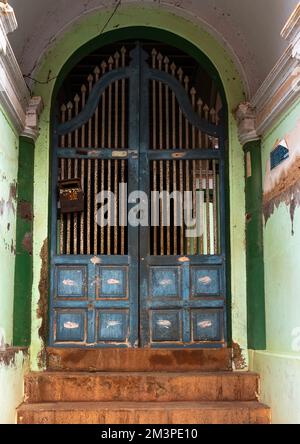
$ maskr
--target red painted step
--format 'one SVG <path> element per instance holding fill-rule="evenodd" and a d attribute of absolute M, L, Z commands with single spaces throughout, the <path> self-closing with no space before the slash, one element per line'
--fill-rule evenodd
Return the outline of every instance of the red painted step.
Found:
<path fill-rule="evenodd" d="M 226 372 L 207 373 L 195 372 L 179 373 L 155 372 L 140 373 L 127 372 L 117 373 L 57 372 L 44 372 L 40 373 L 31 373 L 25 377 L 25 398 L 28 403 L 53 402 L 96 401 L 131 401 L 142 402 L 157 401 L 161 402 L 180 401 L 252 401 L 257 400 L 258 394 L 259 377 L 256 373 Z"/>
<path fill-rule="evenodd" d="M 136 403 L 132 402 L 98 402 L 94 403 L 84 402 L 76 402 L 72 403 L 63 402 L 59 403 L 30 404 L 21 406 L 18 411 L 18 424 L 25 424 L 270 424 L 270 408 L 256 402 L 210 402 L 206 403 L 196 402 L 153 403 L 147 402 Z"/>
<path fill-rule="evenodd" d="M 103 349 L 55 348 L 48 348 L 47 353 L 48 361 L 47 366 L 48 370 L 59 371 L 95 371 L 116 372 L 120 371 L 135 372 L 140 372 L 165 371 L 170 372 L 193 371 L 223 371 L 230 370 L 232 366 L 231 358 L 232 350 L 227 348 L 213 349 L 137 349 Z"/>

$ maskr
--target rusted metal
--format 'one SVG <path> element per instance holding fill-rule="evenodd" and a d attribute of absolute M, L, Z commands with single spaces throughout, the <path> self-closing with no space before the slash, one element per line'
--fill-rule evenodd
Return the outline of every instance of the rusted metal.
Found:
<path fill-rule="evenodd" d="M 80 254 L 83 255 L 84 253 L 84 231 L 85 215 L 83 211 L 80 216 Z M 83 192 L 85 191 L 85 161 L 83 158 L 81 161 L 81 184 Z M 85 106 L 86 102 L 86 86 L 82 84 L 81 91 L 81 109 L 83 110 Z M 83 125 L 81 131 L 81 147 L 84 148 L 85 146 L 85 125 Z"/>
<path fill-rule="evenodd" d="M 60 204 L 61 212 L 69 214 L 71 213 L 84 211 L 84 194 L 81 187 L 81 183 L 80 179 L 62 179 L 59 183 L 59 192 Z"/>

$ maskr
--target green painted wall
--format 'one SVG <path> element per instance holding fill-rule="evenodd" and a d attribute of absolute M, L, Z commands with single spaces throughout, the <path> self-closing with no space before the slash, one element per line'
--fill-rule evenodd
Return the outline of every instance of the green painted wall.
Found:
<path fill-rule="evenodd" d="M 0 110 L 0 212 L 0 249 L 1 267 L 0 290 L 0 333 L 4 334 L 6 344 L 12 344 L 13 330 L 13 311 L 14 289 L 14 277 L 16 244 L 16 213 L 17 207 L 16 203 L 17 195 L 18 148 L 19 144 L 18 138 L 1 109 Z"/>
<path fill-rule="evenodd" d="M 261 156 L 261 142 L 258 140 L 247 143 L 244 148 L 245 154 L 245 170 L 246 218 L 246 255 L 247 277 L 247 304 L 248 348 L 262 350 L 266 348 L 265 315 L 264 275 L 263 238 L 262 201 L 262 179 Z"/>
<path fill-rule="evenodd" d="M 300 287 L 299 272 L 300 252 L 300 207 L 295 208 L 294 235 L 292 235 L 292 227 L 289 206 L 282 202 L 268 221 L 264 229 L 264 251 L 265 273 L 266 310 L 267 344 L 268 350 L 279 352 L 292 352 L 292 344 L 293 340 L 292 331 L 295 327 L 300 327 Z M 300 117 L 300 101 L 286 114 L 274 129 L 265 136 L 262 142 L 263 181 L 265 179 L 266 167 L 270 154 L 277 140 L 280 140 L 295 129 Z"/>
<path fill-rule="evenodd" d="M 6 344 L 11 345 L 13 338 L 13 315 L 14 293 L 14 278 L 16 247 L 16 223 L 17 201 L 18 159 L 19 138 L 12 127 L 1 108 L 0 110 L 0 220 L 0 252 L 1 266 L 0 289 L 0 341 L 4 340 Z M 24 356 L 22 351 L 16 354 L 9 364 L 3 357 L 4 353 L 0 352 L 0 424 L 15 423 L 16 419 L 16 409 L 23 399 L 23 383 L 24 373 L 28 366 L 28 358 Z"/>
<path fill-rule="evenodd" d="M 105 32 L 130 26 L 139 26 L 157 28 L 172 32 L 192 43 L 204 53 L 212 62 L 219 73 L 223 83 L 229 108 L 229 166 L 230 186 L 229 191 L 230 213 L 230 226 L 232 270 L 231 275 L 232 317 L 232 337 L 243 349 L 247 349 L 246 271 L 245 260 L 245 204 L 244 187 L 240 185 L 244 182 L 244 166 L 243 151 L 238 140 L 236 123 L 232 112 L 240 102 L 245 99 L 242 82 L 235 66 L 225 49 L 209 34 L 198 25 L 163 8 L 144 6 L 122 5 L 112 19 L 107 23 L 112 14 L 112 10 L 101 10 L 84 17 L 77 23 L 72 24 L 61 36 L 54 41 L 51 48 L 44 54 L 34 76 L 42 83 L 37 83 L 33 94 L 42 96 L 45 106 L 40 121 L 40 135 L 36 143 L 34 175 L 35 179 L 34 208 L 33 280 L 32 301 L 32 342 L 31 346 L 32 368 L 37 369 L 40 362 L 39 358 L 43 343 L 38 332 L 42 321 L 37 315 L 37 309 L 40 298 L 39 285 L 41 278 L 42 259 L 40 254 L 48 236 L 48 209 L 45 204 L 45 198 L 49 193 L 49 163 L 51 103 L 55 80 L 46 81 L 50 79 L 56 79 L 68 59 L 82 46 L 96 37 L 106 24 Z"/>
<path fill-rule="evenodd" d="M 0 362 L 0 424 L 16 424 L 16 408 L 24 401 L 24 376 L 29 368 L 29 360 L 27 355 L 25 356 L 23 352 L 19 351 L 15 356 L 10 364 L 6 365 Z"/>
<path fill-rule="evenodd" d="M 20 140 L 19 155 L 18 184 L 17 225 L 16 250 L 15 276 L 14 299 L 14 319 L 13 342 L 15 346 L 30 346 L 31 324 L 31 298 L 33 273 L 32 250 L 33 212 L 33 188 L 34 166 L 34 141 L 21 136 Z"/>
<path fill-rule="evenodd" d="M 250 368 L 261 373 L 262 401 L 267 403 L 272 407 L 273 423 L 300 423 L 300 325 L 300 281 L 299 277 L 300 257 L 300 207 L 295 207 L 294 226 L 294 235 L 292 235 L 291 208 L 286 202 L 287 196 L 282 196 L 280 203 L 268 220 L 264 228 L 265 291 L 267 350 L 250 352 Z M 266 173 L 270 155 L 276 143 L 287 136 L 292 143 L 289 148 L 298 154 L 294 159 L 300 156 L 300 100 L 278 121 L 275 127 L 262 139 L 262 155 L 263 177 L 266 189 Z M 296 131 L 297 125 L 299 129 L 291 139 L 289 135 Z M 279 171 L 275 169 L 271 175 L 277 175 Z M 292 173 L 287 170 L 287 177 L 291 177 Z M 300 184 L 300 175 L 298 170 L 298 180 Z M 281 168 L 285 168 L 284 163 Z"/>

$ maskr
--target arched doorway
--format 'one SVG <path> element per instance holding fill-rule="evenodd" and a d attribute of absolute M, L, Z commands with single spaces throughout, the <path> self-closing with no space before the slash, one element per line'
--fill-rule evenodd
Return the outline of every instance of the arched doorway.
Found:
<path fill-rule="evenodd" d="M 50 344 L 54 346 L 105 347 L 223 347 L 227 344 L 226 321 L 226 240 L 225 217 L 226 106 L 222 94 L 206 71 L 188 54 L 179 49 L 160 42 L 147 40 L 132 41 L 128 40 L 103 47 L 82 59 L 67 76 L 58 95 L 53 137 L 51 269 Z M 104 203 L 108 212 L 100 213 Z M 101 202 L 101 192 L 107 195 Z"/>

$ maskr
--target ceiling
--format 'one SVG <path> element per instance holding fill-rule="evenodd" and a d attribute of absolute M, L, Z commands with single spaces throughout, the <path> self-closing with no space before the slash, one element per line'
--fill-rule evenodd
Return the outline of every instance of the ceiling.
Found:
<path fill-rule="evenodd" d="M 174 8 L 199 19 L 209 27 L 211 31 L 226 47 L 230 48 L 245 79 L 248 84 L 250 95 L 254 94 L 284 51 L 288 44 L 280 37 L 280 32 L 289 16 L 300 0 L 130 0 L 132 1 L 122 0 L 122 3 L 146 3 L 155 4 L 165 8 Z M 42 53 L 49 46 L 49 42 L 71 23 L 84 14 L 97 8 L 116 5 L 116 0 L 9 0 L 9 4 L 14 8 L 19 27 L 9 38 L 24 75 L 31 74 Z"/>

